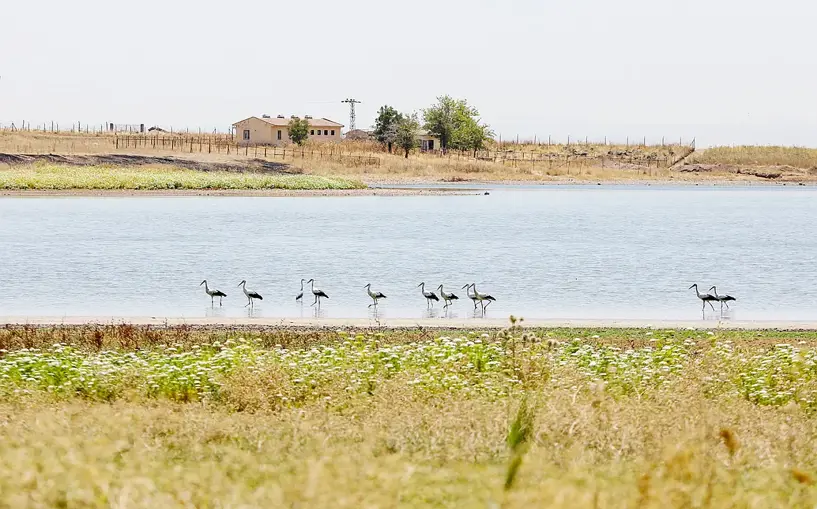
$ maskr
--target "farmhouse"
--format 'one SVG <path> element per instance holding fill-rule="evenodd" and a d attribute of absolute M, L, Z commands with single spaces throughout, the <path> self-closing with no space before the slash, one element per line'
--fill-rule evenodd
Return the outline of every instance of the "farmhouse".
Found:
<path fill-rule="evenodd" d="M 419 145 L 420 150 L 424 152 L 429 151 L 433 151 L 441 149 L 440 139 L 436 136 L 431 134 L 427 131 L 423 130 L 419 130 L 417 134 Z"/>
<path fill-rule="evenodd" d="M 289 142 L 288 126 L 290 119 L 295 117 L 286 118 L 282 114 L 274 118 L 263 114 L 262 118 L 253 116 L 233 124 L 238 143 L 257 145 L 274 145 L 279 146 Z M 308 140 L 320 142 L 341 142 L 341 130 L 344 125 L 325 118 L 314 118 L 306 116 L 309 126 Z"/>

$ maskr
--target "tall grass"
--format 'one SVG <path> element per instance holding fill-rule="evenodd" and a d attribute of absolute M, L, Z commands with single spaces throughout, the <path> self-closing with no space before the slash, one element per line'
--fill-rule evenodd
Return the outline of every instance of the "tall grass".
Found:
<path fill-rule="evenodd" d="M 71 190 L 75 189 L 100 190 L 262 190 L 274 189 L 295 190 L 351 189 L 366 187 L 360 181 L 345 178 L 310 175 L 273 175 L 261 173 L 209 172 L 190 170 L 171 167 L 119 167 L 97 166 L 69 166 L 38 164 L 0 169 L 0 189 L 11 190 Z"/>
<path fill-rule="evenodd" d="M 736 146 L 732 147 L 714 147 L 698 152 L 693 156 L 692 161 L 704 164 L 716 164 L 762 166 L 775 166 L 788 165 L 796 168 L 807 169 L 817 168 L 817 149 L 798 147 L 764 146 Z"/>
<path fill-rule="evenodd" d="M 348 334 L 323 331 L 296 341 L 286 331 L 263 336 L 251 331 L 136 328 L 124 326 L 40 329 L 25 327 L 0 328 L 0 505 L 11 507 L 479 507 L 549 507 L 562 508 L 813 507 L 817 500 L 815 488 L 817 429 L 815 398 L 817 349 L 814 333 L 799 333 L 613 330 L 524 330 L 518 326 L 499 333 L 462 332 L 434 337 L 426 331 Z"/>

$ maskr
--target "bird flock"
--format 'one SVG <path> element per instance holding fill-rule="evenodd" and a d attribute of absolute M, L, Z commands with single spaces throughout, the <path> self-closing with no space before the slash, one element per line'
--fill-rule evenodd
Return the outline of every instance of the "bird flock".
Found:
<path fill-rule="evenodd" d="M 730 295 L 718 295 L 716 286 L 713 286 L 708 290 L 714 292 L 714 294 L 707 293 L 705 294 L 701 294 L 696 283 L 689 287 L 690 290 L 694 288 L 697 296 L 702 302 L 702 313 L 708 303 L 714 312 L 715 309 L 712 303 L 716 301 L 720 303 L 721 312 L 723 311 L 723 307 L 725 304 L 728 310 L 729 308 L 728 301 L 736 301 L 737 299 Z"/>
<path fill-rule="evenodd" d="M 436 289 L 439 293 L 427 290 L 425 281 L 417 285 L 429 308 L 433 308 L 435 302 L 440 302 L 440 296 L 444 304 L 443 309 L 449 309 L 460 298 L 452 292 L 446 292 L 442 283 Z M 730 295 L 722 295 L 717 293 L 717 287 L 713 285 L 708 291 L 713 293 L 700 293 L 697 283 L 688 287 L 695 290 L 697 298 L 702 301 L 702 312 L 704 312 L 707 304 L 715 311 L 713 302 L 719 302 L 722 314 L 724 304 L 729 310 L 729 302 L 738 300 Z M 475 311 L 480 305 L 483 313 L 490 304 L 496 300 L 492 295 L 478 291 L 474 282 L 461 287 L 466 293 L 467 298 L 472 300 Z M 295 302 L 303 302 L 305 285 L 309 285 L 309 290 L 313 295 L 314 299 L 311 305 L 320 307 L 322 299 L 329 299 L 328 294 L 322 290 L 315 287 L 315 278 L 300 280 L 300 291 L 295 297 Z M 254 300 L 263 300 L 263 296 L 259 293 L 246 287 L 246 280 L 242 280 L 238 285 L 242 290 L 247 299 L 246 307 L 254 307 Z M 377 308 L 379 301 L 388 297 L 382 292 L 372 289 L 371 282 L 363 287 L 372 301 L 368 308 Z M 216 288 L 211 289 L 206 278 L 200 284 L 211 299 L 211 305 L 214 305 L 214 300 L 217 296 L 222 307 L 222 299 L 228 295 Z"/>
<path fill-rule="evenodd" d="M 492 295 L 478 291 L 474 282 L 461 287 L 466 291 L 467 297 L 473 301 L 475 311 L 480 305 L 483 312 L 491 303 L 497 301 Z M 314 278 L 309 280 L 301 279 L 300 284 L 300 291 L 295 297 L 295 302 L 303 302 L 304 291 L 305 285 L 310 285 L 309 289 L 315 298 L 311 305 L 320 307 L 321 299 L 329 299 L 328 294 L 314 286 L 315 282 Z M 254 300 L 263 300 L 263 296 L 259 293 L 246 287 L 246 280 L 242 280 L 238 285 L 242 290 L 247 299 L 247 303 L 244 307 L 254 307 Z M 219 297 L 219 306 L 223 306 L 222 299 L 228 295 L 217 288 L 210 288 L 206 279 L 201 282 L 199 286 L 204 286 L 205 293 L 211 298 L 211 305 L 214 305 L 214 298 Z M 427 303 L 427 307 L 433 307 L 435 302 L 440 302 L 440 297 L 433 291 L 426 291 L 425 282 L 421 282 L 418 286 Z M 437 289 L 444 302 L 444 309 L 449 309 L 458 298 L 456 294 L 444 291 L 444 285 L 440 284 Z M 368 307 L 377 307 L 380 299 L 387 299 L 386 295 L 380 291 L 373 290 L 370 283 L 363 287 L 373 302 Z"/>

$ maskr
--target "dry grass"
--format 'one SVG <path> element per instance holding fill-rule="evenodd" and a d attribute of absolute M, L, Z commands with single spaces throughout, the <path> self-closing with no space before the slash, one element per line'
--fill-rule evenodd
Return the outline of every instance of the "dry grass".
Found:
<path fill-rule="evenodd" d="M 812 169 L 817 168 L 817 149 L 798 147 L 760 146 L 736 146 L 734 147 L 716 147 L 697 152 L 692 158 L 694 162 L 705 164 L 719 164 L 741 166 L 789 166 L 802 169 Z"/>
<path fill-rule="evenodd" d="M 311 143 L 304 147 L 306 157 L 289 147 L 285 155 L 280 148 L 274 156 L 270 148 L 269 160 L 289 164 L 309 174 L 385 182 L 406 181 L 444 181 L 451 182 L 484 181 L 681 181 L 694 182 L 717 181 L 756 181 L 773 180 L 798 182 L 814 180 L 817 176 L 817 149 L 774 147 L 718 147 L 697 152 L 685 161 L 695 164 L 669 170 L 666 163 L 678 160 L 685 153 L 686 147 L 678 145 L 655 146 L 586 144 L 557 145 L 537 144 L 504 145 L 490 144 L 490 152 L 474 155 L 451 153 L 446 156 L 414 153 L 407 159 L 400 155 L 386 153 L 381 145 L 370 141 L 346 140 L 334 145 Z M 120 148 L 116 148 L 116 138 L 109 134 L 18 132 L 0 131 L 0 153 L 59 154 L 128 154 L 158 156 L 179 156 L 206 161 L 222 161 L 239 162 L 262 156 L 253 149 L 226 152 L 226 147 L 216 148 L 216 141 L 224 142 L 226 135 L 158 135 L 168 140 L 196 140 L 191 148 L 187 141 L 181 150 L 170 150 L 170 145 L 153 147 L 148 134 L 146 146 L 123 145 L 124 138 L 120 137 Z M 332 149 L 334 158 L 320 157 L 319 152 Z M 370 164 L 368 157 L 379 158 L 379 165 Z M 212 153 L 208 153 L 208 140 L 213 142 Z"/>
<path fill-rule="evenodd" d="M 515 330 L 481 340 L 503 351 L 499 366 L 467 367 L 473 347 L 462 342 L 436 341 L 426 331 L 394 332 L 381 336 L 339 337 L 321 331 L 315 340 L 335 347 L 332 351 L 309 346 L 307 332 L 288 351 L 301 360 L 295 364 L 260 362 L 265 343 L 294 337 L 283 331 L 272 332 L 256 347 L 222 345 L 243 350 L 246 361 L 223 373 L 219 399 L 193 399 L 186 403 L 140 393 L 138 379 L 127 381 L 111 403 L 99 403 L 85 393 L 48 390 L 41 386 L 0 379 L 5 401 L 0 406 L 0 506 L 7 507 L 509 507 L 599 508 L 776 507 L 813 507 L 817 500 L 815 488 L 817 425 L 809 408 L 792 403 L 758 403 L 731 389 L 747 366 L 719 356 L 732 339 L 735 356 L 768 355 L 770 343 L 797 338 L 798 333 L 732 332 L 711 336 L 703 331 L 538 331 L 534 333 Z M 180 345 L 180 350 L 159 349 L 152 359 L 182 368 L 193 341 L 213 340 L 212 331 L 184 329 L 155 331 L 155 341 Z M 344 349 L 343 340 L 368 345 L 356 355 L 309 383 L 298 380 L 310 359 L 331 359 Z M 633 384 L 624 373 L 609 366 L 601 371 L 586 362 L 622 357 L 627 347 L 641 353 L 632 366 L 612 363 L 632 375 L 651 366 L 669 366 L 666 374 Z M 57 350 L 22 352 L 10 343 L 0 365 L 38 355 L 55 355 L 44 369 L 56 374 Z M 17 340 L 24 335 L 56 341 L 78 337 L 83 328 L 68 328 L 65 332 L 17 328 Z M 799 355 L 812 359 L 816 342 L 814 333 L 804 333 Z M 144 334 L 144 330 L 104 329 L 103 344 L 111 338 Z M 405 356 L 408 351 L 423 358 L 395 369 L 383 365 Z M 380 365 L 358 389 L 353 380 L 372 363 Z M 214 333 L 221 345 L 226 335 L 253 337 L 253 332 L 224 331 Z M 772 357 L 770 376 L 787 361 L 784 355 Z M 415 379 L 433 373 L 441 384 L 416 384 Z M 579 354 L 559 340 L 580 337 Z M 111 364 L 114 354 L 90 353 L 84 354 Z M 445 385 L 454 375 L 470 383 Z"/>

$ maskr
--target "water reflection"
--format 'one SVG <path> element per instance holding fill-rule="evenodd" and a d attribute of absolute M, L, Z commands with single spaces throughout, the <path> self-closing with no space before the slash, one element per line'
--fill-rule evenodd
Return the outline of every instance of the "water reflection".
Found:
<path fill-rule="evenodd" d="M 258 318 L 263 316 L 263 314 L 260 307 L 251 307 L 253 306 L 245 308 L 247 318 Z"/>
<path fill-rule="evenodd" d="M 226 316 L 226 310 L 222 307 L 209 307 L 204 310 L 205 317 L 211 318 L 209 317 L 220 318 Z"/>

